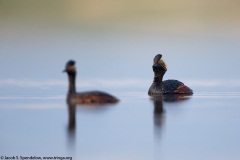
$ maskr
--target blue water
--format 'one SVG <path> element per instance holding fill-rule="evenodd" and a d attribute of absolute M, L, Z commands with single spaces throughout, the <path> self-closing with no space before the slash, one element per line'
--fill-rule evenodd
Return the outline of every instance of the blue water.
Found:
<path fill-rule="evenodd" d="M 2 98 L 0 106 L 0 122 L 1 130 L 0 135 L 1 139 L 0 150 L 1 155 L 8 156 L 70 156 L 76 159 L 183 159 L 238 159 L 240 146 L 237 140 L 240 132 L 239 121 L 240 110 L 238 105 L 240 97 L 240 93 L 197 93 L 180 101 L 169 101 L 163 100 L 162 105 L 154 104 L 154 100 L 150 98 L 143 92 L 128 92 L 122 93 L 120 92 L 115 94 L 122 100 L 116 105 L 99 106 L 77 106 L 75 116 L 76 125 L 73 129 L 69 129 L 69 121 L 68 108 L 63 97 L 32 97 L 10 98 Z"/>

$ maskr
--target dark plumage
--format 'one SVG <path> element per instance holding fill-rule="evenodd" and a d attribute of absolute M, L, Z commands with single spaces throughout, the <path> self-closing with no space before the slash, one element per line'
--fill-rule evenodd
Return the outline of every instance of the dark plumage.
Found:
<path fill-rule="evenodd" d="M 100 91 L 90 91 L 86 92 L 81 92 L 77 93 L 73 96 L 72 97 L 71 103 L 72 101 L 72 103 L 81 104 L 96 104 L 100 103 L 98 104 L 105 103 L 114 103 L 118 102 L 118 99 L 117 99 L 111 95 L 107 93 Z"/>
<path fill-rule="evenodd" d="M 118 99 L 111 95 L 107 93 L 99 91 L 95 91 L 81 92 L 77 93 L 75 87 L 76 70 L 75 67 L 75 61 L 71 60 L 67 62 L 64 72 L 65 72 L 68 74 L 69 84 L 69 88 L 67 98 L 68 103 L 75 104 L 98 104 L 111 103 L 115 103 L 119 101 Z"/>
<path fill-rule="evenodd" d="M 188 93 L 186 94 L 190 93 L 191 95 L 192 91 L 190 88 L 186 86 L 181 82 L 177 80 L 166 80 L 162 82 L 163 84 L 162 88 L 162 92 L 166 94 L 169 93 L 179 93 L 181 94 Z"/>
<path fill-rule="evenodd" d="M 163 55 L 159 54 L 155 56 L 153 62 L 153 66 L 152 66 L 154 73 L 154 79 L 152 84 L 149 89 L 148 93 L 150 96 L 154 96 L 162 94 L 189 94 L 187 95 L 193 94 L 193 91 L 188 87 L 181 82 L 177 80 L 168 80 L 162 81 L 163 77 L 167 70 L 166 64 L 164 62 L 161 58 L 163 57 L 161 56 Z"/>

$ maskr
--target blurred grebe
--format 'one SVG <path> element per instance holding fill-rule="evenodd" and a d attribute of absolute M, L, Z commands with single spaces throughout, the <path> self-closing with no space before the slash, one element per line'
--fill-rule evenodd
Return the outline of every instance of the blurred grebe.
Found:
<path fill-rule="evenodd" d="M 71 60 L 67 62 L 65 69 L 63 72 L 65 72 L 68 74 L 69 86 L 67 98 L 68 103 L 79 104 L 96 104 L 111 103 L 115 103 L 119 101 L 118 99 L 111 95 L 107 93 L 99 91 L 95 91 L 81 92 L 77 93 L 76 90 L 75 82 L 76 74 L 75 61 Z"/>
<path fill-rule="evenodd" d="M 148 95 L 153 96 L 163 94 L 185 94 L 189 95 L 193 94 L 193 91 L 188 87 L 181 82 L 177 80 L 168 80 L 162 81 L 164 75 L 167 70 L 167 67 L 165 63 L 161 58 L 163 57 L 161 56 L 163 55 L 159 54 L 155 56 L 153 60 L 153 66 L 152 66 L 154 74 L 154 79 L 152 84 L 149 89 L 148 94 Z"/>

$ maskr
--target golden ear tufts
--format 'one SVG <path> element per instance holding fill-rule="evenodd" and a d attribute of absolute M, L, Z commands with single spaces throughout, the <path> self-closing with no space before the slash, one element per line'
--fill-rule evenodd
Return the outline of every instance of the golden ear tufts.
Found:
<path fill-rule="evenodd" d="M 167 66 L 165 62 L 161 59 L 158 61 L 158 64 L 162 66 L 165 70 L 167 70 Z"/>

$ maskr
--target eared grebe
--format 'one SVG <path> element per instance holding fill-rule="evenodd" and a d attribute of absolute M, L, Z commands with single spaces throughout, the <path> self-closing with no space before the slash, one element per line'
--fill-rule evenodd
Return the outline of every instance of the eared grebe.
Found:
<path fill-rule="evenodd" d="M 148 94 L 148 95 L 153 96 L 164 94 L 185 94 L 189 95 L 193 94 L 193 92 L 190 88 L 186 86 L 181 82 L 177 80 L 168 80 L 162 81 L 164 75 L 167 70 L 167 66 L 166 65 L 162 59 L 161 60 L 162 56 L 163 55 L 159 54 L 155 56 L 153 62 L 153 66 L 152 66 L 154 74 L 154 79 L 152 84 L 149 89 Z"/>
<path fill-rule="evenodd" d="M 111 103 L 115 103 L 119 101 L 118 99 L 111 95 L 107 93 L 99 91 L 95 91 L 81 92 L 78 93 L 76 92 L 75 83 L 76 74 L 75 61 L 71 60 L 67 62 L 65 69 L 63 72 L 65 72 L 68 74 L 69 86 L 67 98 L 67 102 L 69 103 L 78 104 L 98 104 Z"/>

